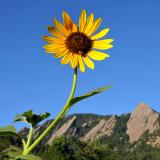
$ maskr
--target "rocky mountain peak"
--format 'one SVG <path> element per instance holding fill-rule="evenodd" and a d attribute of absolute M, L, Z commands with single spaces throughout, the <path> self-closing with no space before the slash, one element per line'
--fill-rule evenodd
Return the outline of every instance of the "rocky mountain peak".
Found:
<path fill-rule="evenodd" d="M 112 115 L 114 116 L 112 116 L 108 119 L 101 119 L 98 124 L 93 127 L 85 136 L 80 139 L 83 141 L 93 141 L 100 138 L 101 137 L 103 137 L 105 135 L 110 136 L 113 131 L 114 128 L 116 123 L 116 116 Z"/>
<path fill-rule="evenodd" d="M 139 112 L 143 113 L 144 110 L 145 114 L 147 112 L 153 111 L 156 112 L 146 104 L 144 102 L 140 102 L 135 109 L 134 113 L 135 112 Z"/>
<path fill-rule="evenodd" d="M 127 123 L 127 130 L 126 132 L 129 136 L 129 142 L 132 143 L 138 141 L 141 136 L 147 131 L 150 133 L 152 133 L 156 130 L 159 129 L 159 125 L 158 121 L 159 115 L 160 117 L 159 113 L 158 113 L 153 110 L 147 105 L 142 102 L 136 107 L 135 111 L 131 114 L 129 121 Z"/>

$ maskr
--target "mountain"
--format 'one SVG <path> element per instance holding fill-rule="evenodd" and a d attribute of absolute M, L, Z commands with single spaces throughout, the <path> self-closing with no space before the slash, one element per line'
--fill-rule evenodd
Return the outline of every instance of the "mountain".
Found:
<path fill-rule="evenodd" d="M 56 125 L 48 136 L 44 139 L 43 143 L 52 144 L 53 140 L 64 135 L 68 137 L 74 137 L 78 138 L 82 141 L 86 142 L 87 141 L 92 141 L 102 138 L 100 137 L 108 136 L 112 135 L 113 132 L 115 132 L 116 125 L 119 124 L 119 123 L 121 116 L 111 115 L 103 116 L 91 114 L 73 114 L 75 115 L 70 115 L 66 117 L 66 118 L 62 120 Z M 137 105 L 134 111 L 130 114 L 124 114 L 122 115 L 128 117 L 128 119 L 126 122 L 125 126 L 126 130 L 122 131 L 125 134 L 129 137 L 129 143 L 133 144 L 131 143 L 137 142 L 147 131 L 150 135 L 154 133 L 160 129 L 160 114 L 152 109 L 147 105 L 142 102 L 141 103 Z M 51 123 L 51 119 L 45 123 L 37 128 L 36 127 L 34 139 L 35 138 L 40 135 L 45 128 Z"/>
<path fill-rule="evenodd" d="M 89 150 L 97 154 L 100 152 L 103 152 L 99 155 L 107 154 L 107 157 L 112 155 L 120 157 L 114 160 L 160 160 L 160 155 L 159 151 L 160 147 L 160 114 L 152 109 L 145 103 L 142 102 L 137 105 L 135 109 L 132 113 L 124 114 L 119 116 L 115 115 L 106 115 L 106 116 L 91 114 L 76 114 L 70 115 L 59 121 L 49 134 L 43 139 L 41 143 L 34 152 L 35 154 L 44 155 L 45 151 L 49 156 L 49 150 L 51 154 L 59 152 L 60 149 L 56 150 L 56 152 L 51 149 L 53 145 L 58 144 L 58 147 L 60 142 L 64 145 L 65 142 L 74 150 L 76 145 L 78 144 L 78 148 L 76 151 L 72 151 L 73 153 L 80 149 L 81 146 L 87 145 L 87 147 L 92 146 L 94 148 L 84 149 L 85 147 L 81 148 L 82 151 L 79 154 L 83 151 Z M 36 139 L 45 129 L 50 124 L 52 120 L 47 120 L 44 124 L 40 125 L 35 128 L 34 133 L 33 139 Z M 20 134 L 24 137 L 29 133 L 27 128 L 20 130 Z M 21 147 L 21 144 L 17 142 L 19 141 L 14 139 L 11 144 L 17 143 L 17 146 Z M 98 152 L 94 150 L 97 149 L 97 145 L 99 148 Z M 68 139 L 61 139 L 61 137 L 65 137 Z M 94 159 L 93 157 L 86 160 Z M 103 156 L 100 158 L 103 160 Z M 60 140 L 57 142 L 58 138 Z M 113 160 L 115 159 L 112 157 Z M 66 145 L 65 148 L 66 151 Z M 66 153 L 69 154 L 69 152 Z"/>
<path fill-rule="evenodd" d="M 132 113 L 128 122 L 127 123 L 127 130 L 126 132 L 129 136 L 129 142 L 132 143 L 138 141 L 143 134 L 147 131 L 151 134 L 158 130 L 160 126 L 159 124 L 159 120 L 160 114 L 155 111 L 145 104 L 144 103 L 140 103 L 136 108 L 134 112 Z"/>

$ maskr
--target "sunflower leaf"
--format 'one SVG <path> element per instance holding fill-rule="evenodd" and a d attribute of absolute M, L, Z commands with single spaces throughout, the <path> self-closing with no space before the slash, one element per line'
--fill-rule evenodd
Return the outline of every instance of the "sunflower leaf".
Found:
<path fill-rule="evenodd" d="M 20 155 L 15 157 L 14 160 L 41 160 L 40 157 L 38 157 L 30 154 L 28 155 Z"/>
<path fill-rule="evenodd" d="M 70 105 L 71 106 L 80 101 L 95 95 L 109 89 L 110 88 L 112 87 L 110 86 L 106 86 L 104 87 L 98 88 L 95 90 L 89 92 L 81 96 L 76 97 L 71 100 Z"/>
<path fill-rule="evenodd" d="M 31 110 L 27 111 L 21 114 L 17 114 L 15 117 L 14 122 L 21 122 L 19 121 L 24 122 L 31 124 L 33 127 L 35 126 L 40 122 L 44 120 L 50 116 L 50 113 L 44 112 L 46 113 L 42 113 L 38 115 L 33 113 L 33 112 L 34 111 Z"/>
<path fill-rule="evenodd" d="M 32 118 L 33 112 L 34 111 L 30 110 L 25 112 L 22 114 L 22 116 L 30 118 L 31 116 Z"/>
<path fill-rule="evenodd" d="M 0 127 L 0 136 L 14 136 L 19 137 L 20 136 L 17 132 L 14 126 L 13 125 L 9 125 L 9 126 Z"/>
<path fill-rule="evenodd" d="M 20 117 L 21 115 L 16 115 L 14 121 L 15 122 L 24 122 L 28 123 L 26 117 Z M 19 116 L 19 117 L 18 117 L 18 116 Z"/>

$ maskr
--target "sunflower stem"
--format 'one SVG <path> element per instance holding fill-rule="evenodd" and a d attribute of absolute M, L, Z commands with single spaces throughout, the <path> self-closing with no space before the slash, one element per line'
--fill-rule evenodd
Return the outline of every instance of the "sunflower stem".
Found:
<path fill-rule="evenodd" d="M 22 138 L 23 150 L 25 150 L 26 143 L 24 139 Z"/>
<path fill-rule="evenodd" d="M 28 139 L 27 142 L 25 146 L 25 150 L 30 146 L 32 139 L 33 131 L 33 127 L 31 125 L 30 130 L 28 135 Z"/>
<path fill-rule="evenodd" d="M 34 143 L 32 144 L 27 148 L 23 151 L 23 155 L 26 155 L 30 153 L 39 143 L 51 130 L 58 121 L 69 111 L 70 103 L 72 99 L 74 96 L 75 91 L 76 87 L 77 79 L 77 66 L 74 70 L 74 74 L 72 87 L 69 98 L 68 99 L 66 103 L 59 114 L 58 115 L 46 129 L 35 141 L 36 142 L 32 142 Z"/>

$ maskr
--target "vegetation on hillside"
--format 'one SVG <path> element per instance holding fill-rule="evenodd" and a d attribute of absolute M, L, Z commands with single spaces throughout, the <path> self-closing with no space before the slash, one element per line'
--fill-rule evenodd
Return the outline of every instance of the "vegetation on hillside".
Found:
<path fill-rule="evenodd" d="M 111 136 L 105 136 L 93 142 L 81 142 L 77 137 L 79 136 L 73 137 L 66 137 L 64 136 L 54 140 L 51 146 L 44 144 L 37 148 L 33 153 L 38 156 L 43 160 L 160 160 L 160 149 L 145 143 L 150 139 L 148 138 L 156 136 L 160 133 L 158 131 L 151 135 L 146 132 L 137 143 L 131 144 L 128 142 L 129 138 L 126 132 L 126 124 L 131 114 L 127 114 L 125 115 L 121 115 L 120 117 L 116 117 L 117 121 L 115 128 Z M 18 139 L 6 137 L 0 137 L 0 160 L 8 160 L 12 159 L 15 154 L 21 151 L 21 145 L 18 141 Z M 78 118 L 78 122 L 74 125 L 81 126 L 83 119 L 88 116 L 79 116 L 82 118 Z M 91 120 L 93 117 L 90 115 L 88 115 Z M 101 118 L 102 117 L 96 117 L 94 114 L 94 118 Z M 78 132 L 81 134 L 83 131 Z"/>

